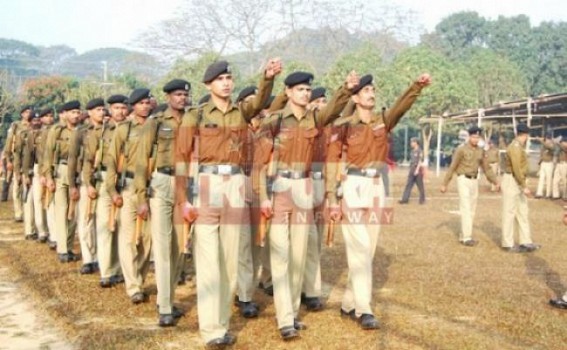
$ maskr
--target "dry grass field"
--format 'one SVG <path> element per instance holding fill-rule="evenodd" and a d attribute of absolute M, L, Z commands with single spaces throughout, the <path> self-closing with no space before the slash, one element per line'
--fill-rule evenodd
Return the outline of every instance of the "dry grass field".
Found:
<path fill-rule="evenodd" d="M 474 236 L 481 244 L 472 248 L 462 246 L 456 241 L 460 225 L 455 179 L 451 184 L 448 193 L 441 195 L 438 190 L 441 180 L 431 175 L 425 180 L 428 199 L 425 205 L 417 205 L 416 188 L 409 206 L 398 204 L 407 170 L 402 168 L 395 171 L 393 177 L 394 224 L 383 227 L 374 264 L 374 310 L 383 325 L 379 331 L 363 331 L 354 322 L 339 317 L 339 308 L 347 273 L 346 257 L 341 235 L 336 235 L 334 248 L 323 248 L 322 266 L 326 307 L 319 313 L 302 312 L 301 318 L 310 328 L 301 332 L 301 339 L 290 343 L 282 342 L 277 331 L 272 300 L 259 290 L 255 296 L 262 309 L 258 319 L 241 319 L 235 307 L 231 325 L 232 332 L 239 337 L 234 349 L 567 349 L 567 311 L 555 310 L 548 306 L 548 299 L 567 290 L 567 227 L 561 223 L 563 202 L 530 199 L 530 219 L 534 240 L 543 246 L 541 250 L 529 254 L 507 253 L 499 249 L 501 222 L 501 194 L 490 193 L 483 178 L 475 221 Z M 121 285 L 111 289 L 100 289 L 97 275 L 83 276 L 79 274 L 80 263 L 61 264 L 47 246 L 23 240 L 23 225 L 13 223 L 10 203 L 0 203 L 0 265 L 9 268 L 10 277 L 29 295 L 38 312 L 49 315 L 70 343 L 79 349 L 200 349 L 203 345 L 198 335 L 195 286 L 192 281 L 178 288 L 177 305 L 188 312 L 174 329 L 160 329 L 157 325 L 155 284 L 151 273 L 146 284 L 151 295 L 149 303 L 135 306 L 130 303 Z"/>

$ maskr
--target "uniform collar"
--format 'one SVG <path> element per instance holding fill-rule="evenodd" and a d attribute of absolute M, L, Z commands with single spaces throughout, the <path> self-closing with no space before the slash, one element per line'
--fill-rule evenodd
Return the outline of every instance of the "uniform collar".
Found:
<path fill-rule="evenodd" d="M 358 124 L 360 123 L 365 124 L 369 124 L 376 120 L 376 114 L 373 112 L 371 116 L 370 121 L 367 123 L 366 123 L 362 121 L 358 112 L 358 110 L 355 110 L 355 111 L 351 118 L 351 123 L 354 124 Z"/>
<path fill-rule="evenodd" d="M 203 107 L 203 109 L 205 112 L 210 113 L 214 111 L 215 109 L 222 113 L 222 111 L 218 108 L 217 107 L 212 100 L 211 98 Z M 225 114 L 230 112 L 235 109 L 238 109 L 238 107 L 230 101 L 229 100 L 229 105 L 226 113 Z"/>
<path fill-rule="evenodd" d="M 285 118 L 292 116 L 295 117 L 295 116 L 289 104 L 286 104 L 286 105 L 282 111 L 282 117 Z M 306 116 L 309 111 L 308 112 L 307 108 L 302 116 L 302 119 L 306 117 Z"/>

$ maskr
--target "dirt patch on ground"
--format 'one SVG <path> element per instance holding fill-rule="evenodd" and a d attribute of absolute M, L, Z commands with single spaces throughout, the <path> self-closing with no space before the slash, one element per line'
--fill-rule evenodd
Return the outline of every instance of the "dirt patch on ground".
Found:
<path fill-rule="evenodd" d="M 442 178 L 427 177 L 426 184 L 428 198 L 425 205 L 417 205 L 416 193 L 408 206 L 398 204 L 407 174 L 406 169 L 398 169 L 392 176 L 394 224 L 383 227 L 374 264 L 374 310 L 383 327 L 377 332 L 362 331 L 356 323 L 339 316 L 340 302 L 346 281 L 347 267 L 344 245 L 340 234 L 335 235 L 335 247 L 323 249 L 322 268 L 326 309 L 318 313 L 301 312 L 301 318 L 310 328 L 302 333 L 302 339 L 290 344 L 281 341 L 277 330 L 273 300 L 258 290 L 255 298 L 261 307 L 260 317 L 252 320 L 241 319 L 235 307 L 230 329 L 239 337 L 235 349 L 482 349 L 561 349 L 567 344 L 567 320 L 565 312 L 547 306 L 548 299 L 564 292 L 567 287 L 566 227 L 561 224 L 563 203 L 541 200 L 530 200 L 530 218 L 534 240 L 544 247 L 533 254 L 514 254 L 502 252 L 499 248 L 501 224 L 501 195 L 489 192 L 483 179 L 473 235 L 481 243 L 475 248 L 466 248 L 457 243 L 460 225 L 455 180 L 451 185 L 447 194 L 441 195 L 438 190 Z M 81 276 L 78 272 L 81 263 L 59 264 L 54 253 L 46 247 L 14 236 L 12 240 L 0 241 L 0 263 L 18 276 L 17 285 L 25 288 L 39 307 L 53 317 L 58 328 L 78 349 L 193 349 L 203 347 L 198 332 L 195 287 L 191 281 L 177 289 L 176 304 L 188 313 L 174 329 L 158 329 L 155 304 L 156 291 L 152 273 L 146 282 L 151 302 L 133 307 L 121 286 L 110 289 L 100 289 L 97 276 Z M 11 222 L 11 205 L 0 202 L 0 232 L 15 232 L 20 228 Z"/>

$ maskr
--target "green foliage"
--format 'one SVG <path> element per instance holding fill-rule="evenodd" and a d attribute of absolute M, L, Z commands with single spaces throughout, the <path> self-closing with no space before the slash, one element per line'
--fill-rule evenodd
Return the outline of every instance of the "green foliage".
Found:
<path fill-rule="evenodd" d="M 21 104 L 32 104 L 37 108 L 44 108 L 48 106 L 54 106 L 69 100 L 72 90 L 79 87 L 79 82 L 71 77 L 52 76 L 54 77 L 43 77 L 27 80 L 22 87 L 22 97 Z"/>

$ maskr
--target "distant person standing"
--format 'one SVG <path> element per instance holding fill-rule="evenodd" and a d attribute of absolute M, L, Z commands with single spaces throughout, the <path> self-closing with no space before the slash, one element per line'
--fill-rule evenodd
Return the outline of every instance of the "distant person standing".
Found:
<path fill-rule="evenodd" d="M 559 152 L 557 162 L 554 173 L 553 180 L 553 199 L 558 199 L 562 198 L 567 201 L 567 138 L 561 140 L 559 147 Z"/>
<path fill-rule="evenodd" d="M 420 147 L 419 142 L 417 138 L 413 137 L 410 141 L 411 152 L 410 157 L 410 164 L 407 182 L 402 198 L 399 202 L 401 204 L 406 204 L 409 202 L 409 198 L 414 185 L 417 184 L 419 192 L 419 204 L 425 204 L 425 193 L 423 179 L 422 163 L 424 158 L 423 152 Z"/>
<path fill-rule="evenodd" d="M 489 139 L 487 143 L 488 147 L 486 151 L 486 155 L 487 161 L 491 169 L 497 177 L 499 175 L 500 171 L 500 163 L 499 148 L 495 145 L 493 141 Z M 495 184 L 491 184 L 491 192 L 496 192 L 497 189 Z"/>
<path fill-rule="evenodd" d="M 551 198 L 552 192 L 553 159 L 554 145 L 551 134 L 548 132 L 542 142 L 538 185 L 536 193 L 535 198 L 542 198 L 544 194 L 543 195 L 544 185 L 545 187 L 545 198 Z M 541 140 L 541 138 L 536 138 L 536 140 Z"/>
<path fill-rule="evenodd" d="M 489 181 L 499 187 L 496 176 L 489 167 L 485 157 L 484 150 L 478 146 L 482 129 L 476 126 L 472 126 L 468 131 L 469 136 L 468 141 L 457 148 L 453 155 L 451 165 L 446 175 L 440 190 L 443 194 L 447 191 L 447 186 L 456 172 L 459 197 L 459 209 L 461 217 L 461 231 L 459 239 L 464 246 L 471 247 L 475 246 L 479 243 L 472 238 L 472 230 L 478 196 L 478 173 L 479 167 L 482 167 L 485 174 Z"/>
<path fill-rule="evenodd" d="M 506 157 L 502 182 L 503 206 L 502 221 L 502 249 L 509 252 L 532 252 L 540 248 L 540 245 L 533 244 L 530 229 L 528 215 L 528 205 L 527 200 L 531 193 L 526 183 L 526 179 L 528 171 L 528 166 L 527 155 L 525 149 L 525 144 L 529 135 L 529 127 L 522 123 L 517 125 L 517 135 L 513 142 L 507 147 Z M 517 226 L 519 233 L 519 248 L 514 247 L 514 232 Z"/>

